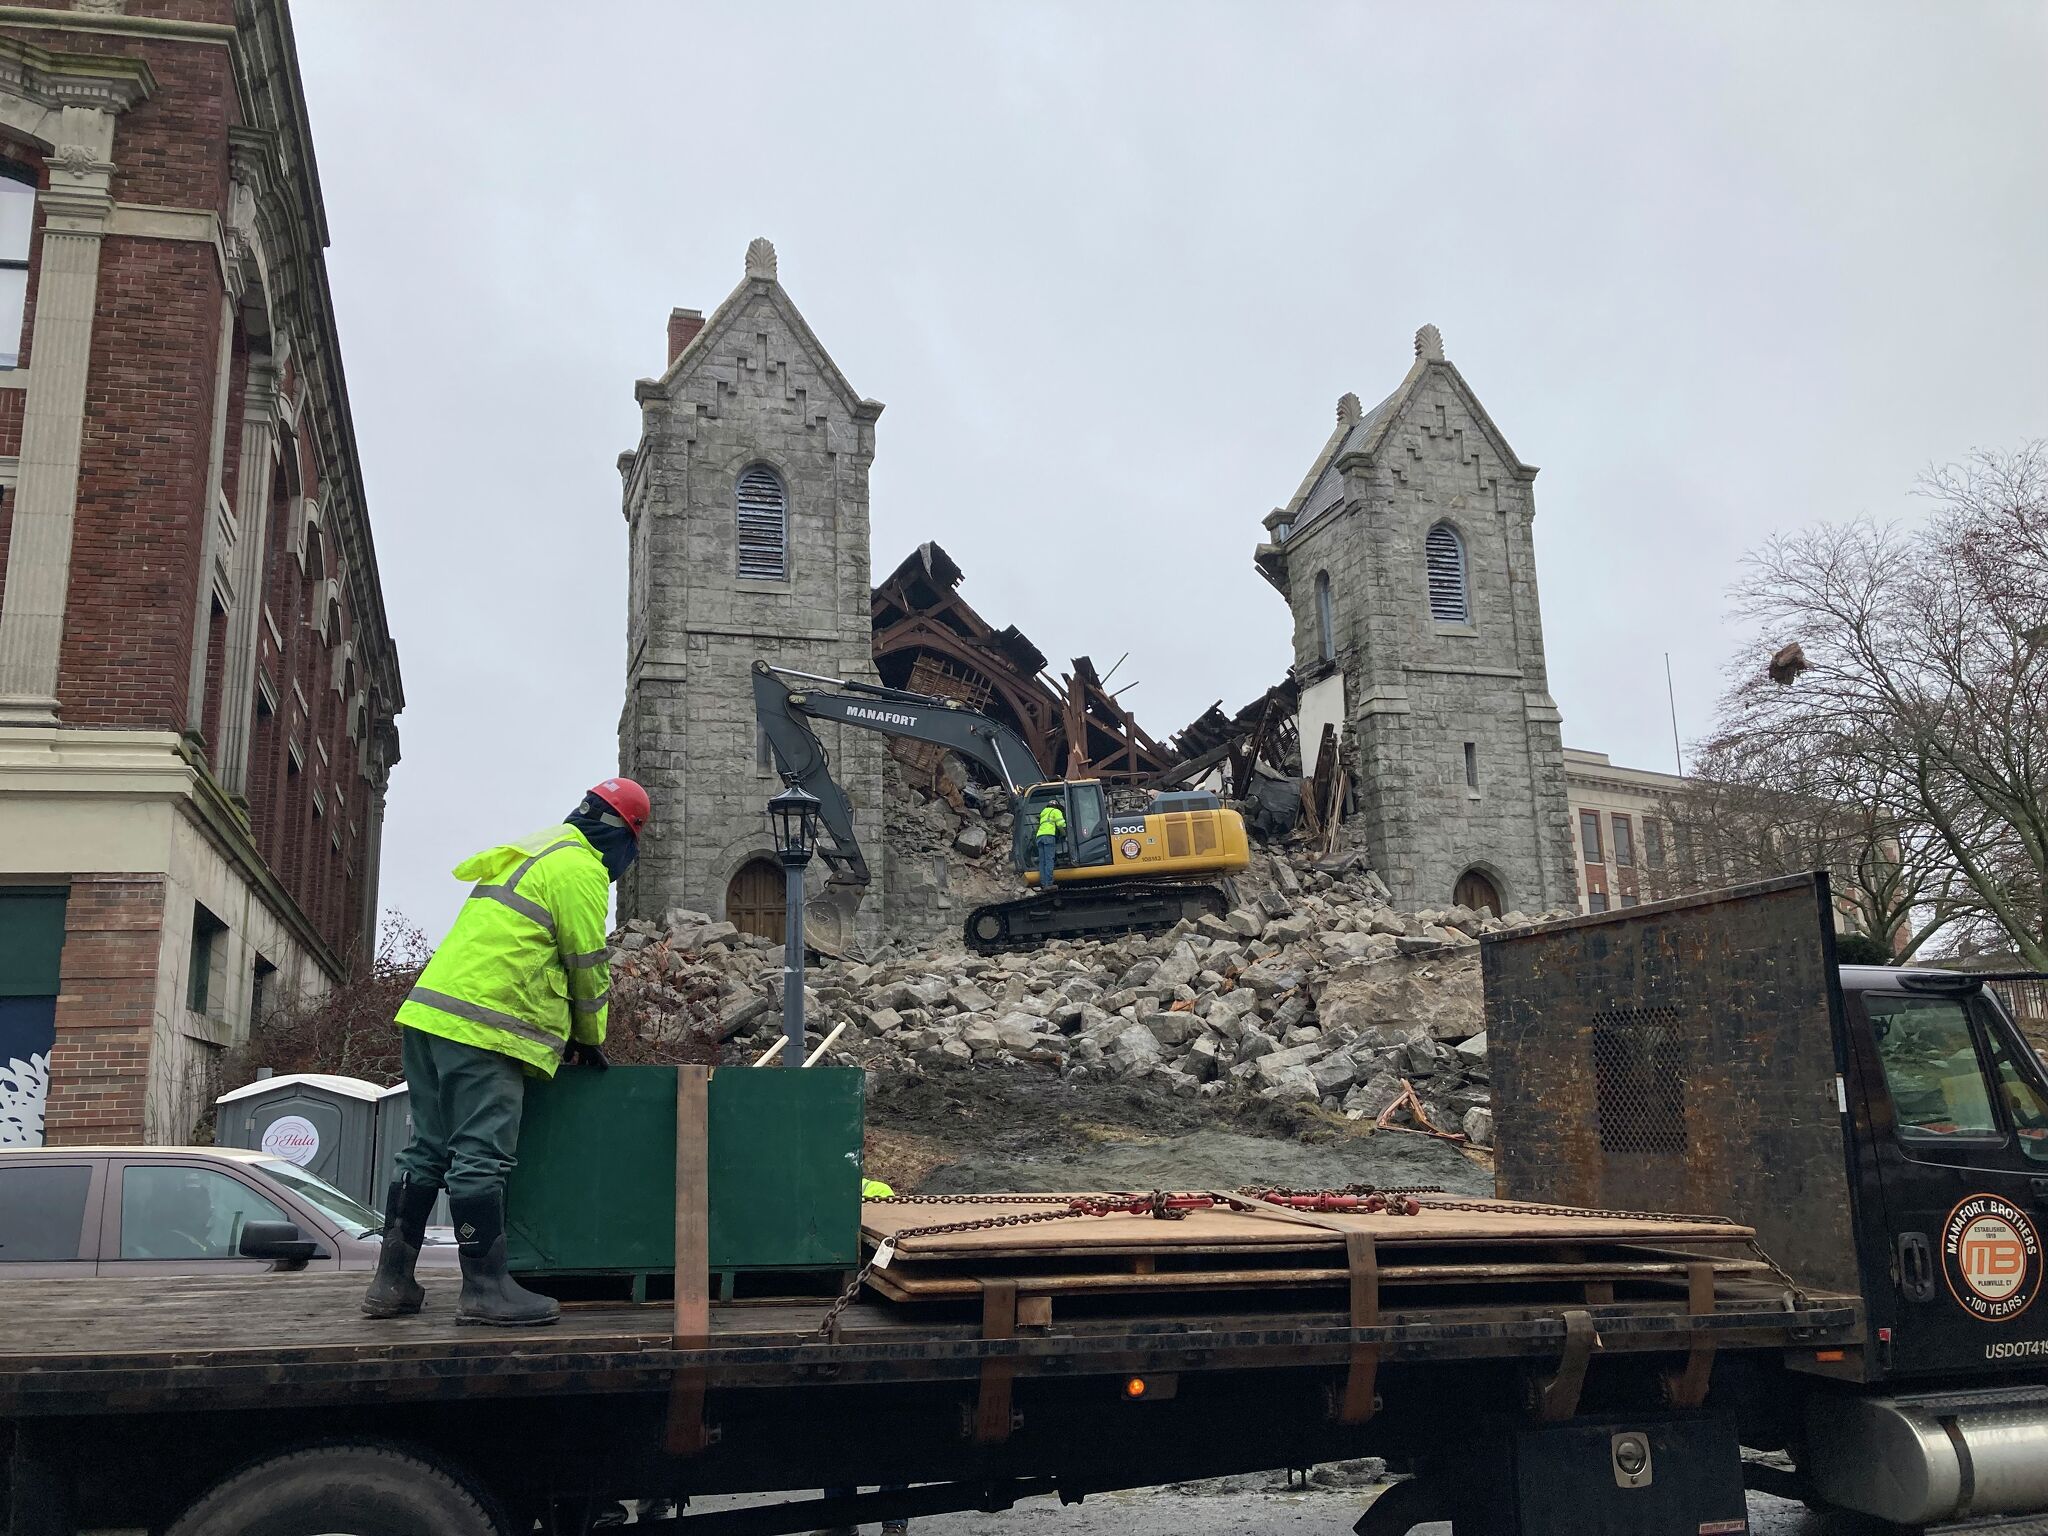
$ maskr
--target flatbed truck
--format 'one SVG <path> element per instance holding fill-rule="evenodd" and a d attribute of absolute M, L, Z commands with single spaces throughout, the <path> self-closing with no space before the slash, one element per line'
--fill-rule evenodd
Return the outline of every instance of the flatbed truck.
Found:
<path fill-rule="evenodd" d="M 1279 1467 L 1374 1455 L 1409 1473 L 1356 1526 L 1370 1536 L 1448 1517 L 1456 1532 L 1707 1536 L 1746 1530 L 1744 1482 L 1930 1530 L 2048 1531 L 2048 1332 L 2037 1214 L 2048 1193 L 2048 1081 L 2002 1009 L 1966 979 L 1835 966 L 1828 885 L 1817 875 L 1489 938 L 1482 949 L 1500 1139 L 1498 1190 L 1565 1224 L 1593 1208 L 1619 1208 L 1641 1223 L 1714 1212 L 1753 1227 L 1762 1259 L 1730 1279 L 1674 1238 L 1675 1280 L 1616 1281 L 1590 1245 L 1551 1241 L 1505 1285 L 1400 1286 L 1367 1234 L 1346 1230 L 1341 1283 L 1320 1289 L 1148 1293 L 1050 1310 L 1021 1304 L 1029 1279 L 984 1277 L 978 1304 L 788 1298 L 712 1305 L 703 1335 L 680 1337 L 663 1307 L 578 1304 L 551 1330 L 457 1330 L 445 1305 L 396 1324 L 359 1318 L 347 1276 L 13 1282 L 0 1289 L 0 1416 L 11 1536 L 62 1536 L 113 1525 L 175 1536 L 484 1536 L 581 1531 L 613 1499 L 679 1499 L 681 1513 L 642 1522 L 689 1536 L 758 1536 Z M 686 1501 L 703 1494 L 893 1485 L 898 1489 L 696 1513 Z"/>

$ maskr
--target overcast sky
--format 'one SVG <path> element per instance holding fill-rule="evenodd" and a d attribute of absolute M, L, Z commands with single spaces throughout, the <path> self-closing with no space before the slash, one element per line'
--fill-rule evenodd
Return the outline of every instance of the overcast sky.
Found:
<path fill-rule="evenodd" d="M 1723 618 L 1740 554 L 1772 530 L 1824 518 L 1916 516 L 1910 486 L 1924 466 L 2048 431 L 2048 5 L 2010 4 L 1116 4 L 753 5 L 296 0 L 295 20 L 333 244 L 328 256 L 390 622 L 408 693 L 384 844 L 383 902 L 439 933 L 461 896 L 446 871 L 463 853 L 555 819 L 615 763 L 624 660 L 626 549 L 615 458 L 638 439 L 633 382 L 662 370 L 669 308 L 713 309 L 738 282 L 751 236 L 777 243 L 782 281 L 856 389 L 885 403 L 872 482 L 875 572 L 934 538 L 965 568 L 965 595 L 994 623 L 1018 623 L 1056 663 L 1084 651 L 1139 685 L 1125 700 L 1161 738 L 1219 698 L 1232 710 L 1278 679 L 1292 659 L 1285 606 L 1250 565 L 1263 514 L 1290 496 L 1352 389 L 1370 406 L 1398 382 L 1428 321 L 1538 481 L 1536 535 L 1550 671 L 1568 742 L 1656 769 L 1673 762 L 1662 656 L 1670 651 L 1682 733 L 1703 733 L 1737 637 Z"/>

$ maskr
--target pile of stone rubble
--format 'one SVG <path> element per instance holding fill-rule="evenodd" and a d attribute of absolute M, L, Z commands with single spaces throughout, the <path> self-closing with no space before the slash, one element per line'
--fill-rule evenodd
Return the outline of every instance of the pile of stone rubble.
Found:
<path fill-rule="evenodd" d="M 1354 854 L 1314 865 L 1263 852 L 1237 884 L 1239 907 L 1160 934 L 1055 944 L 987 958 L 954 947 L 812 962 L 805 1008 L 813 1042 L 844 1022 L 831 1057 L 880 1072 L 1031 1071 L 1078 1081 L 1112 1079 L 1156 1084 L 1161 1092 L 1196 1096 L 1249 1094 L 1412 1127 L 1419 1119 L 1485 1146 L 1492 1136 L 1476 935 L 1536 920 L 1515 912 L 1500 919 L 1461 908 L 1401 915 L 1389 906 L 1385 887 Z M 782 949 L 701 914 L 677 909 L 660 924 L 634 920 L 618 934 L 614 954 L 614 1037 L 649 1054 L 751 1060 L 781 1032 Z"/>

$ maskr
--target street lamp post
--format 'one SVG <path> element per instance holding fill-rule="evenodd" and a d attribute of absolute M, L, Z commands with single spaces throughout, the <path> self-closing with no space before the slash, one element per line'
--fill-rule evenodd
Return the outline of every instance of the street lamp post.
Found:
<path fill-rule="evenodd" d="M 799 1068 L 804 1061 L 805 878 L 817 832 L 819 800 L 794 783 L 768 801 L 768 814 L 775 845 L 785 873 L 785 958 L 783 980 L 783 1019 L 785 1039 L 780 1065 Z"/>

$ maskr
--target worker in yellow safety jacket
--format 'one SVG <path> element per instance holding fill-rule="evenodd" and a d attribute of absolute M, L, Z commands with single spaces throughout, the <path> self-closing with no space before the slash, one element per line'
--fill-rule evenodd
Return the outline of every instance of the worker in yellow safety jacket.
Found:
<path fill-rule="evenodd" d="M 555 1321 L 560 1305 L 513 1282 L 506 1265 L 504 1189 L 516 1152 L 526 1079 L 551 1077 L 561 1063 L 604 1070 L 609 976 L 606 945 L 610 886 L 631 865 L 651 806 L 645 790 L 631 779 L 611 778 L 594 787 L 564 823 L 473 855 L 453 871 L 458 879 L 475 882 L 452 928 L 397 1012 L 413 1130 L 388 1196 L 380 1261 L 361 1307 L 372 1318 L 419 1312 L 425 1295 L 413 1275 L 429 1212 L 445 1187 L 459 1245 L 462 1284 L 455 1317 L 459 1323 L 526 1325 Z"/>
<path fill-rule="evenodd" d="M 1035 832 L 1040 891 L 1049 894 L 1054 887 L 1054 865 L 1060 839 L 1066 828 L 1066 819 L 1060 805 L 1048 804 L 1039 811 Z"/>

